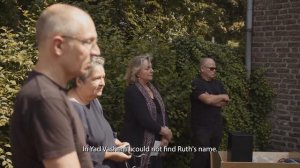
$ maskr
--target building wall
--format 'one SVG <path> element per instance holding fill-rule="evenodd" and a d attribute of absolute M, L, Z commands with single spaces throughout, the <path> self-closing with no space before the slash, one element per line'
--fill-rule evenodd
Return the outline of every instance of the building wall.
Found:
<path fill-rule="evenodd" d="M 266 77 L 275 90 L 276 94 L 277 94 L 273 104 L 273 109 L 270 115 L 270 119 L 272 124 L 272 132 L 270 148 L 274 150 L 283 151 L 300 151 L 300 0 L 254 0 L 253 7 L 253 21 L 252 56 L 252 68 L 263 67 L 267 69 Z"/>

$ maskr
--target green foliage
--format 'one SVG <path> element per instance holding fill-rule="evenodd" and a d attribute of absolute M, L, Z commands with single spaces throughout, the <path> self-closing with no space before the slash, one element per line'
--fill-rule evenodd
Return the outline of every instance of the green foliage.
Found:
<path fill-rule="evenodd" d="M 231 100 L 229 105 L 224 109 L 223 113 L 227 123 L 221 148 L 226 149 L 227 132 L 232 131 L 241 131 L 255 135 L 255 149 L 264 149 L 268 142 L 270 131 L 269 125 L 266 121 L 266 115 L 270 110 L 273 93 L 269 86 L 260 73 L 254 72 L 250 81 L 247 81 L 244 66 L 237 50 L 225 45 L 216 44 L 205 41 L 213 36 L 219 41 L 224 44 L 230 41 L 235 42 L 242 37 L 243 22 L 242 15 L 244 8 L 242 0 L 220 1 L 211 1 L 193 2 L 189 0 L 183 1 L 137 1 L 107 0 L 103 1 L 91 0 L 58 0 L 40 1 L 36 0 L 37 6 L 27 1 L 19 1 L 20 4 L 25 6 L 28 10 L 16 7 L 20 14 L 19 18 L 25 18 L 20 21 L 16 17 L 18 27 L 11 26 L 11 28 L 2 27 L 0 31 L 0 104 L 0 160 L 5 167 L 11 167 L 11 158 L 8 134 L 8 121 L 11 114 L 15 96 L 31 67 L 36 61 L 36 55 L 34 35 L 34 23 L 41 9 L 49 4 L 57 2 L 71 3 L 84 9 L 90 13 L 95 22 L 99 37 L 99 45 L 101 49 L 101 55 L 105 57 L 106 83 L 104 93 L 100 100 L 104 108 L 107 118 L 114 129 L 118 132 L 122 124 L 124 109 L 123 104 L 125 83 L 124 76 L 129 61 L 132 57 L 145 53 L 150 53 L 154 56 L 153 64 L 155 72 L 153 82 L 160 92 L 164 100 L 169 116 L 169 124 L 174 136 L 171 146 L 186 146 L 191 145 L 190 139 L 189 96 L 191 89 L 191 81 L 198 72 L 198 60 L 205 56 L 211 56 L 216 60 L 218 68 L 218 77 L 224 84 Z M 188 153 L 168 153 L 166 157 L 167 161 L 165 167 L 188 167 L 192 154 Z"/>
<path fill-rule="evenodd" d="M 0 9 L 1 13 L 0 18 L 0 27 L 2 26 L 17 27 L 18 23 L 18 21 L 20 18 L 21 17 L 17 14 L 19 13 L 18 9 L 14 0 L 0 0 Z"/>
<path fill-rule="evenodd" d="M 6 168 L 12 167 L 9 141 L 8 134 L 9 127 L 8 126 L 9 118 L 13 111 L 12 107 L 16 94 L 20 88 L 20 84 L 26 79 L 26 74 L 31 68 L 36 57 L 36 53 L 35 48 L 32 42 L 34 38 L 32 36 L 34 31 L 33 26 L 33 20 L 25 20 L 21 25 L 24 31 L 23 32 L 15 33 L 10 29 L 3 27 L 0 28 L 0 68 L 0 161 L 2 162 L 2 166 Z M 19 11 L 23 12 L 24 16 L 28 17 L 27 11 Z M 32 14 L 31 17 L 35 17 Z"/>
<path fill-rule="evenodd" d="M 245 79 L 245 71 L 240 59 L 235 51 L 226 46 L 210 43 L 201 38 L 190 36 L 188 37 L 180 38 L 174 41 L 172 49 L 176 52 L 177 58 L 176 71 L 178 74 L 179 78 L 175 79 L 181 84 L 178 86 L 178 92 L 184 92 L 180 98 L 176 99 L 181 102 L 172 105 L 174 109 L 182 109 L 181 111 L 188 113 L 189 111 L 189 96 L 191 89 L 191 82 L 198 73 L 199 62 L 200 58 L 209 56 L 215 58 L 218 69 L 218 77 L 224 84 L 231 100 L 229 105 L 224 110 L 223 114 L 227 122 L 223 142 L 221 146 L 224 150 L 226 146 L 227 134 L 230 131 L 236 131 L 249 132 L 250 126 L 250 115 L 246 108 L 247 102 L 247 94 L 248 92 L 247 83 Z M 185 146 L 191 145 L 188 140 L 190 135 L 186 135 L 183 139 L 180 138 L 182 142 Z M 190 123 L 189 115 L 183 119 L 185 123 Z M 174 120 L 175 127 L 178 127 L 177 120 Z M 182 128 L 181 132 L 188 132 L 190 131 Z M 188 129 L 188 126 L 184 127 Z M 175 144 L 178 145 L 183 145 L 181 144 Z"/>
<path fill-rule="evenodd" d="M 267 119 L 267 114 L 271 111 L 272 107 L 272 100 L 275 94 L 273 90 L 269 85 L 267 81 L 263 78 L 264 70 L 260 69 L 260 70 L 253 71 L 251 75 L 250 85 L 250 89 L 249 110 L 251 111 L 252 115 L 253 127 L 257 129 L 253 129 L 253 133 L 256 135 L 255 139 L 256 147 L 261 150 L 265 150 L 268 144 L 271 132 L 271 125 Z"/>
<path fill-rule="evenodd" d="M 124 77 L 126 66 L 131 57 L 144 53 L 152 53 L 154 58 L 153 63 L 155 72 L 154 83 L 159 90 L 165 102 L 169 116 L 169 123 L 174 135 L 174 140 L 170 146 L 187 146 L 191 145 L 190 141 L 189 116 L 189 96 L 191 89 L 190 82 L 198 72 L 198 60 L 205 56 L 210 56 L 216 59 L 218 67 L 218 77 L 224 84 L 231 99 L 230 104 L 224 110 L 224 117 L 227 122 L 222 145 L 222 149 L 226 149 L 227 139 L 228 132 L 237 131 L 252 134 L 256 137 L 255 144 L 255 149 L 263 149 L 262 147 L 268 144 L 270 129 L 266 124 L 260 124 L 258 120 L 255 120 L 253 115 L 268 112 L 268 106 L 253 104 L 250 105 L 258 109 L 254 110 L 248 106 L 252 102 L 251 91 L 258 89 L 254 86 L 247 83 L 246 77 L 246 73 L 241 59 L 235 50 L 223 45 L 214 44 L 193 36 L 179 37 L 175 39 L 170 43 L 157 38 L 157 40 L 133 39 L 127 46 L 121 50 L 121 55 L 109 54 L 107 58 L 106 70 L 108 75 L 108 81 L 104 94 L 100 99 L 107 112 L 109 121 L 114 127 L 118 131 L 122 123 L 122 117 L 124 112 L 123 101 L 123 93 L 125 86 Z M 191 158 L 191 154 L 187 153 L 169 153 L 166 160 L 173 160 L 167 163 L 166 167 L 187 167 Z M 270 105 L 272 96 L 269 92 L 270 88 L 262 77 L 253 73 L 253 80 L 264 82 L 263 88 L 259 89 L 259 92 L 265 92 L 269 99 L 264 96 L 260 98 L 269 102 L 265 105 Z M 109 51 L 113 48 L 106 48 L 106 53 L 115 53 Z M 260 116 L 259 118 L 265 120 L 266 116 Z M 260 82 L 258 86 L 263 85 Z"/>
<path fill-rule="evenodd" d="M 12 112 L 12 107 L 14 100 L 16 94 L 20 87 L 19 83 L 24 80 L 24 75 L 28 68 L 28 64 L 30 65 L 31 63 L 24 60 L 24 55 L 26 51 L 22 51 L 19 47 L 24 43 L 16 41 L 17 35 L 6 29 L 2 27 L 3 33 L 0 34 L 1 38 L 0 39 L 0 47 L 1 45 L 0 51 L 1 55 L 0 60 L 0 94 L 1 98 L 0 115 L 0 134 L 1 139 L 0 140 L 0 160 L 2 160 L 2 165 L 5 167 L 11 167 L 11 161 L 10 159 L 11 155 L 8 151 L 9 146 L 8 131 L 8 124 L 9 118 Z"/>

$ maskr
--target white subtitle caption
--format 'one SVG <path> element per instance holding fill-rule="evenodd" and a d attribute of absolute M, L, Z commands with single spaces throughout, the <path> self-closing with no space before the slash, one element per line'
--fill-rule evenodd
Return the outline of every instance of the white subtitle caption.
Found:
<path fill-rule="evenodd" d="M 217 152 L 217 149 L 214 147 L 203 147 L 185 146 L 178 146 L 168 147 L 164 146 L 166 147 L 151 148 L 151 152 L 167 152 L 165 153 L 172 152 Z M 116 152 L 117 147 L 111 147 L 101 146 L 97 147 L 93 146 L 83 146 L 83 148 L 82 148 L 84 152 Z M 131 147 L 130 150 L 132 152 L 148 152 L 150 151 L 150 147 Z M 123 151 L 119 149 L 118 151 L 122 151 L 121 152 Z"/>

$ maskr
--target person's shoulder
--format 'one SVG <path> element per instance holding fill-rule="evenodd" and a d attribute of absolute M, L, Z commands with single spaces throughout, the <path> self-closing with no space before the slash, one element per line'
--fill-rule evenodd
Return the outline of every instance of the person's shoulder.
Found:
<path fill-rule="evenodd" d="M 223 85 L 223 82 L 221 80 L 215 79 L 214 78 L 213 82 L 219 85 Z"/>
<path fill-rule="evenodd" d="M 49 78 L 42 74 L 33 71 L 29 74 L 28 78 L 25 82 L 17 96 L 17 101 L 19 102 L 23 102 L 25 101 L 29 103 L 33 103 L 38 104 L 42 103 L 42 104 L 46 103 L 49 104 L 54 101 L 55 101 L 56 105 L 59 102 L 64 103 L 67 99 L 67 98 L 64 90 L 60 87 L 51 81 Z"/>
<path fill-rule="evenodd" d="M 75 109 L 75 111 L 81 119 L 84 118 L 86 117 L 84 117 L 86 113 L 84 111 L 84 107 L 82 106 L 85 106 L 75 101 L 71 100 L 69 100 L 69 101 L 71 105 L 71 107 L 74 111 Z"/>
<path fill-rule="evenodd" d="M 82 105 L 79 103 L 73 100 L 68 99 L 70 100 L 69 101 L 71 104 L 76 110 L 82 108 L 83 105 Z"/>
<path fill-rule="evenodd" d="M 66 89 L 62 87 L 53 81 L 48 77 L 47 76 L 42 74 L 37 74 L 34 80 L 34 81 L 37 90 L 40 94 L 42 99 L 52 99 L 50 98 L 57 99 L 66 99 Z"/>
<path fill-rule="evenodd" d="M 126 87 L 125 92 L 125 96 L 126 98 L 131 97 L 131 98 L 134 97 L 139 96 L 137 97 L 142 96 L 142 94 L 138 88 L 135 84 L 130 84 Z"/>
<path fill-rule="evenodd" d="M 202 76 L 198 75 L 192 80 L 193 85 L 195 83 L 202 83 L 204 80 L 200 77 Z"/>
<path fill-rule="evenodd" d="M 34 71 L 33 71 L 29 73 L 28 77 L 25 81 L 21 88 L 20 92 L 18 93 L 18 97 L 22 98 L 25 97 L 28 99 L 39 99 L 41 96 L 42 91 L 45 89 L 43 89 L 42 78 L 41 80 L 42 76 L 41 75 Z"/>
<path fill-rule="evenodd" d="M 96 99 L 91 100 L 90 105 L 93 107 L 98 107 L 102 108 L 102 106 L 99 100 L 97 99 L 99 98 L 94 98 Z"/>
<path fill-rule="evenodd" d="M 134 84 L 130 84 L 126 87 L 125 92 L 133 92 L 138 90 L 137 86 Z"/>

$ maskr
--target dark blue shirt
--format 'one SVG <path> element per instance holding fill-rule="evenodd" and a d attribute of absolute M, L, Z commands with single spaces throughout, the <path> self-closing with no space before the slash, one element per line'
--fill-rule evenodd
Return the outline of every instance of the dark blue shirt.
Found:
<path fill-rule="evenodd" d="M 90 147 L 94 147 L 102 150 L 99 150 L 90 152 L 93 162 L 95 168 L 109 168 L 113 167 L 114 163 L 113 161 L 109 160 L 104 160 L 104 156 L 105 152 L 104 152 L 103 148 L 108 148 L 113 149 L 116 145 L 115 146 L 115 141 L 112 129 L 108 122 L 105 118 L 103 114 L 103 110 L 101 105 L 98 100 L 99 99 L 94 99 L 87 105 L 83 105 L 73 101 L 71 101 L 74 106 L 75 110 L 77 111 L 85 129 L 87 145 Z"/>

